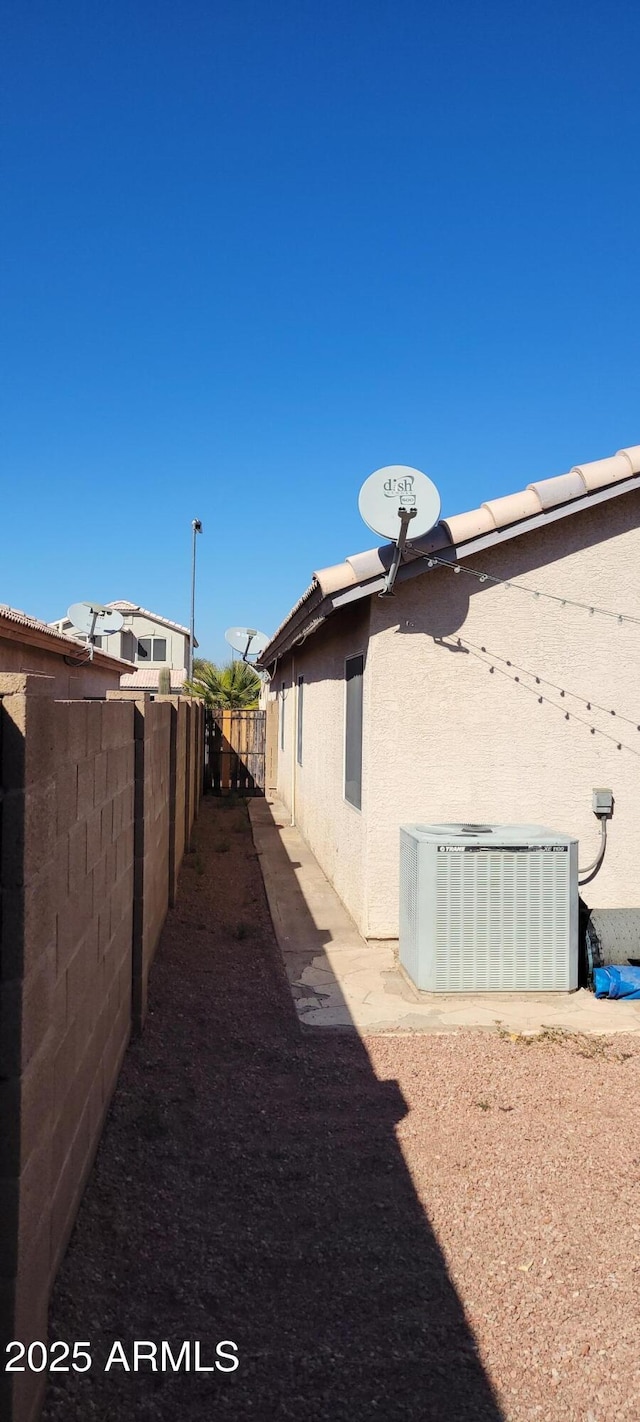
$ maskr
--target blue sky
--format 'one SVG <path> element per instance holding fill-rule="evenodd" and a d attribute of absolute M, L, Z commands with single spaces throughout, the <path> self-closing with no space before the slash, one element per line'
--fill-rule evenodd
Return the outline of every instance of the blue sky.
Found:
<path fill-rule="evenodd" d="M 272 632 L 318 568 L 375 542 L 357 515 L 358 486 L 374 468 L 397 461 L 422 468 L 439 484 L 445 513 L 459 510 L 640 440 L 640 238 L 640 112 L 634 82 L 640 39 L 640 10 L 630 3 L 426 3 L 422 0 L 261 0 L 30 0 L 6 0 L 3 14 L 2 428 L 1 599 L 49 620 L 81 598 L 129 598 L 179 620 L 188 620 L 191 518 L 200 517 L 197 631 L 204 654 L 224 655 L 223 628 L 246 622 Z"/>

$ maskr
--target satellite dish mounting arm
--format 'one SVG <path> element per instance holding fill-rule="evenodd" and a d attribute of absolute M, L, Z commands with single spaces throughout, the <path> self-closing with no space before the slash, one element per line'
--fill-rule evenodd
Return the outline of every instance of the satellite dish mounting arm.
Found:
<path fill-rule="evenodd" d="M 95 644 L 94 643 L 95 629 L 98 616 L 98 609 L 91 607 L 91 625 L 87 637 L 87 644 L 90 649 L 90 660 L 93 660 L 94 648 Z"/>
<path fill-rule="evenodd" d="M 400 521 L 400 530 L 396 541 L 392 560 L 383 590 L 377 595 L 382 598 L 394 596 L 393 587 L 406 543 L 409 525 L 411 520 L 416 517 L 416 508 L 409 509 L 401 507 L 398 512 Z"/>

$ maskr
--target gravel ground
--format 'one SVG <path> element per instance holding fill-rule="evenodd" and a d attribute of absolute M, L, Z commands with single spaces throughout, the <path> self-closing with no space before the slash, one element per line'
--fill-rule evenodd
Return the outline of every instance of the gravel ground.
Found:
<path fill-rule="evenodd" d="M 52 1337 L 92 1342 L 93 1367 L 87 1375 L 58 1374 L 47 1395 L 44 1422 L 126 1422 L 130 1419 L 347 1422 L 485 1422 L 527 1418 L 633 1422 L 640 1417 L 638 1286 L 640 1279 L 640 1042 L 634 1037 L 518 1040 L 496 1034 L 389 1036 L 361 1040 L 354 1034 L 299 1032 L 273 935 L 245 808 L 209 799 L 197 824 L 197 852 L 185 860 L 179 902 L 168 918 L 153 973 L 150 1012 L 144 1035 L 129 1049 L 95 1167 L 52 1301 Z M 232 1373 L 103 1370 L 116 1338 L 131 1362 L 133 1339 L 201 1342 L 201 1363 L 212 1365 L 217 1340 L 234 1340 L 241 1365 Z"/>

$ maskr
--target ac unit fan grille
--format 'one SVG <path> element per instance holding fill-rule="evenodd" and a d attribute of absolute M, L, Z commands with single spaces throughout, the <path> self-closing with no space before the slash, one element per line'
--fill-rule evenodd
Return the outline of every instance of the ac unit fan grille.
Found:
<path fill-rule="evenodd" d="M 437 855 L 436 882 L 434 962 L 436 991 L 513 990 L 556 990 L 565 987 L 569 968 L 569 855 L 538 852 L 487 852 Z"/>

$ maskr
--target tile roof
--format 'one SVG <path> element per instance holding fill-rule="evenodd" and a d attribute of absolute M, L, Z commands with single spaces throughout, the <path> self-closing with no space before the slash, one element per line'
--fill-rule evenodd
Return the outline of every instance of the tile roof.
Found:
<path fill-rule="evenodd" d="M 60 631 L 45 622 L 8 605 L 0 604 L 0 636 L 3 630 L 15 640 L 16 636 L 15 629 L 24 629 L 24 641 L 40 645 L 44 637 L 46 646 L 49 642 L 52 651 L 59 651 L 67 655 L 84 650 L 85 644 L 69 634 Z M 94 658 L 106 663 L 118 663 L 118 665 L 127 665 L 119 659 L 95 649 Z"/>
<path fill-rule="evenodd" d="M 8 605 L 0 604 L 0 618 L 24 627 L 39 631 L 49 635 L 56 639 L 64 638 L 65 640 L 74 641 L 67 634 L 54 631 L 49 624 Z"/>
<path fill-rule="evenodd" d="M 159 669 L 153 669 L 139 668 L 134 671 L 123 674 L 120 680 L 120 690 L 158 691 Z M 187 672 L 185 668 L 178 669 L 171 668 L 171 688 L 172 692 L 180 690 L 187 678 Z"/>
<path fill-rule="evenodd" d="M 126 614 L 137 613 L 161 625 L 165 626 L 189 636 L 189 628 L 183 626 L 173 621 L 151 611 L 139 605 L 134 604 L 126 600 L 115 600 L 104 605 Z M 195 645 L 198 645 L 196 640 Z"/>
<path fill-rule="evenodd" d="M 402 560 L 403 564 L 415 562 L 429 553 L 448 548 L 457 548 L 460 556 L 464 556 L 464 545 L 484 536 L 488 544 L 499 540 L 505 529 L 512 529 L 511 537 L 524 533 L 547 514 L 570 513 L 615 494 L 617 485 L 630 481 L 630 488 L 640 487 L 640 444 L 620 450 L 613 456 L 575 466 L 567 473 L 530 483 L 524 490 L 486 501 L 478 508 L 442 519 L 431 532 L 407 545 Z M 335 599 L 361 587 L 363 596 L 376 590 L 376 580 L 388 571 L 393 545 L 389 544 L 351 555 L 341 563 L 316 571 L 309 586 L 273 635 L 258 664 L 265 667 L 297 640 L 310 635 L 336 607 Z M 323 616 L 316 612 L 323 603 Z"/>

